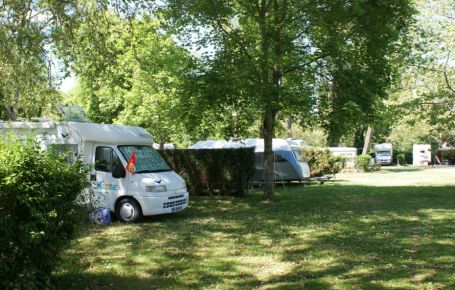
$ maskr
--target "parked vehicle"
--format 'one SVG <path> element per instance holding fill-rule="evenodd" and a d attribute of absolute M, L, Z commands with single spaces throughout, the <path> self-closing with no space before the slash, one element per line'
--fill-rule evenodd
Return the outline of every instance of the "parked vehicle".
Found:
<path fill-rule="evenodd" d="M 355 168 L 356 164 L 357 150 L 357 148 L 353 147 L 330 147 L 329 150 L 333 156 L 340 156 L 346 158 L 345 168 Z"/>
<path fill-rule="evenodd" d="M 376 144 L 374 147 L 376 162 L 381 164 L 382 165 L 392 165 L 393 159 L 393 153 L 392 144 L 390 143 L 383 143 L 381 144 Z"/>
<path fill-rule="evenodd" d="M 430 164 L 431 162 L 431 145 L 429 144 L 414 144 L 413 147 L 413 165 L 416 166 L 426 166 Z"/>
<path fill-rule="evenodd" d="M 298 158 L 286 140 L 282 139 L 273 139 L 272 148 L 274 155 L 274 162 L 275 182 L 302 181 L 308 180 L 310 176 L 310 172 L 308 164 L 304 161 L 299 161 Z M 255 161 L 256 159 L 255 172 L 252 181 L 257 184 L 263 183 L 264 177 L 264 139 L 246 139 L 239 141 L 234 141 L 212 140 L 200 141 L 189 147 L 189 149 L 205 149 L 228 148 L 255 147 Z"/>
<path fill-rule="evenodd" d="M 166 150 L 170 150 L 175 149 L 175 148 L 174 144 L 170 143 L 166 143 L 163 145 L 163 149 Z M 158 143 L 154 143 L 153 146 L 154 149 L 159 150 L 160 148 L 160 144 Z"/>
<path fill-rule="evenodd" d="M 120 221 L 133 222 L 139 219 L 142 215 L 146 216 L 178 212 L 188 207 L 189 195 L 183 178 L 169 168 L 165 161 L 153 147 L 153 137 L 142 128 L 129 126 L 97 124 L 86 122 L 73 122 L 69 121 L 59 122 L 47 121 L 45 122 L 0 122 L 0 134 L 14 133 L 18 138 L 35 138 L 41 145 L 43 149 L 51 149 L 61 152 L 67 152 L 70 160 L 82 156 L 84 162 L 93 166 L 90 178 L 97 206 L 109 208 L 111 212 L 115 212 Z M 129 172 L 125 171 L 128 164 Z"/>

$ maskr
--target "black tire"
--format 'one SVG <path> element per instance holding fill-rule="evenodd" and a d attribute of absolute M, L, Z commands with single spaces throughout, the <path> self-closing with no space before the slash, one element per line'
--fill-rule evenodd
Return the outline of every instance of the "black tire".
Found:
<path fill-rule="evenodd" d="M 129 223 L 133 223 L 140 219 L 142 215 L 141 209 L 137 201 L 132 198 L 123 198 L 123 199 L 119 201 L 116 207 L 116 212 L 115 212 L 118 219 L 123 222 Z"/>

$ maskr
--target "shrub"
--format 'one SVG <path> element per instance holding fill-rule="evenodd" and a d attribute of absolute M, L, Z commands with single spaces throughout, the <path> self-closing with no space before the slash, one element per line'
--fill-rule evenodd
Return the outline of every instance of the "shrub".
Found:
<path fill-rule="evenodd" d="M 69 239 L 80 216 L 74 205 L 74 201 L 79 192 L 88 185 L 86 172 L 80 160 L 70 165 L 61 158 L 57 157 L 54 153 L 41 151 L 32 141 L 16 141 L 8 137 L 0 137 L 0 261 L 0 289 L 36 289 L 51 288 L 50 279 L 50 274 L 57 261 L 59 251 Z"/>
<path fill-rule="evenodd" d="M 371 161 L 371 156 L 367 154 L 365 154 L 357 157 L 356 161 L 357 165 L 357 168 L 363 171 L 364 172 L 369 172 L 380 169 L 380 163 L 374 164 L 372 166 Z"/>
<path fill-rule="evenodd" d="M 189 149 L 165 150 L 160 152 L 172 169 L 184 178 L 190 193 L 198 195 L 212 195 L 216 194 L 223 195 L 231 195 L 242 196 L 246 193 L 255 169 L 254 148 L 239 148 L 237 149 L 203 149 L 199 150 Z"/>
<path fill-rule="evenodd" d="M 311 147 L 307 147 L 303 149 L 303 154 L 310 168 L 311 177 L 316 177 L 328 174 L 335 174 L 339 172 L 343 168 L 346 161 L 345 157 L 337 156 L 332 156 L 328 149 L 323 149 Z"/>

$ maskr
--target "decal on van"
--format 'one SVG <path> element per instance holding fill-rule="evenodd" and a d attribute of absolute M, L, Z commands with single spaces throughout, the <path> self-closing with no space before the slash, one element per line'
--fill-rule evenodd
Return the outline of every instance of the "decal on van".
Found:
<path fill-rule="evenodd" d="M 118 189 L 118 185 L 116 184 L 109 184 L 97 183 L 96 187 L 97 187 L 98 190 L 108 190 L 117 191 Z"/>

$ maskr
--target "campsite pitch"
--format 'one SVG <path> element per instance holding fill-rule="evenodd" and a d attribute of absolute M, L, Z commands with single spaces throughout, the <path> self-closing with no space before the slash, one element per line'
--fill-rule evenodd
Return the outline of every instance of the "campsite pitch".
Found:
<path fill-rule="evenodd" d="M 84 225 L 77 239 L 63 252 L 60 266 L 54 274 L 56 286 L 60 289 L 362 289 L 455 289 L 455 188 L 455 168 L 425 168 L 403 167 L 398 168 L 383 168 L 381 172 L 337 175 L 336 181 L 322 185 L 277 187 L 276 198 L 270 202 L 263 202 L 259 191 L 250 192 L 246 198 L 228 198 L 192 197 L 189 209 L 177 214 L 148 218 L 137 224 L 114 223 L 108 226 Z"/>

